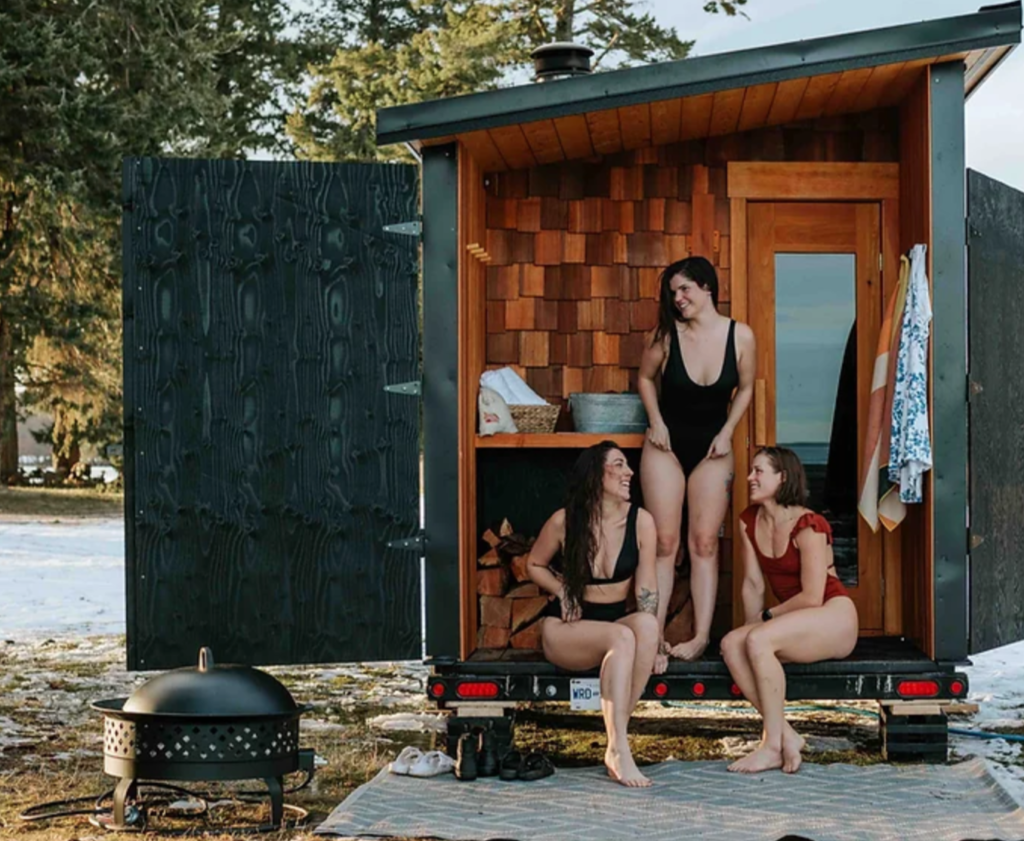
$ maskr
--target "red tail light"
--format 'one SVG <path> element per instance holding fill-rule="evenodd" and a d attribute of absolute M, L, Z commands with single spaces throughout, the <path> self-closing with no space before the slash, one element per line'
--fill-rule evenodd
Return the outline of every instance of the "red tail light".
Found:
<path fill-rule="evenodd" d="M 446 689 L 444 684 L 441 682 L 436 682 L 430 685 L 430 692 L 433 697 L 438 698 L 442 697 L 445 693 Z"/>
<path fill-rule="evenodd" d="M 663 681 L 656 683 L 653 691 L 656 696 L 660 698 L 664 697 L 668 694 L 669 688 L 668 684 Z"/>
<path fill-rule="evenodd" d="M 470 681 L 459 683 L 456 688 L 456 694 L 461 698 L 470 698 L 474 699 L 485 698 L 496 698 L 500 692 L 497 683 L 488 681 Z"/>
<path fill-rule="evenodd" d="M 695 696 L 700 697 L 704 696 L 706 691 L 706 687 L 704 683 L 700 682 L 695 682 L 692 688 L 692 692 Z"/>
<path fill-rule="evenodd" d="M 931 680 L 906 680 L 900 682 L 897 686 L 897 693 L 902 697 L 934 697 L 938 695 L 940 688 L 938 682 Z"/>
<path fill-rule="evenodd" d="M 966 688 L 964 683 L 959 680 L 954 680 L 950 685 L 950 690 L 951 694 L 956 695 L 962 695 L 965 691 Z"/>
<path fill-rule="evenodd" d="M 742 691 L 739 686 L 735 683 L 733 683 L 730 688 L 730 693 L 734 696 L 738 697 L 742 695 Z"/>

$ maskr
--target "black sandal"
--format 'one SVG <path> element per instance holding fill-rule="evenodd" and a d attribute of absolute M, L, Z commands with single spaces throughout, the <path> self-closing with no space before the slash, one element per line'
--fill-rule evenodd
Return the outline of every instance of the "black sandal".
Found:
<path fill-rule="evenodd" d="M 499 769 L 499 778 L 504 781 L 512 781 L 516 780 L 523 761 L 522 754 L 517 750 L 510 750 L 501 758 Z"/>
<path fill-rule="evenodd" d="M 543 754 L 534 752 L 527 755 L 522 761 L 516 778 L 523 781 L 536 781 L 555 774 L 555 768 L 547 757 Z"/>

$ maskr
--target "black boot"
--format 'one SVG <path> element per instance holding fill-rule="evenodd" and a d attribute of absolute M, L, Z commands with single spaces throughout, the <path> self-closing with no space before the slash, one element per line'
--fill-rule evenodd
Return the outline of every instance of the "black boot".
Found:
<path fill-rule="evenodd" d="M 478 757 L 478 773 L 480 777 L 488 777 L 497 776 L 499 769 L 499 763 L 496 734 L 490 729 L 485 729 L 481 738 L 481 746 Z"/>
<path fill-rule="evenodd" d="M 461 781 L 471 781 L 476 779 L 478 775 L 477 748 L 479 740 L 476 733 L 465 733 L 459 737 L 455 770 L 455 776 Z"/>

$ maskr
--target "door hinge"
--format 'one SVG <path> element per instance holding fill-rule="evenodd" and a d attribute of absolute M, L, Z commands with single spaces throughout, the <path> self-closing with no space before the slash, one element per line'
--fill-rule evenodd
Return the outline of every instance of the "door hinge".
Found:
<path fill-rule="evenodd" d="M 393 549 L 423 551 L 426 543 L 424 532 L 412 537 L 393 540 L 387 542 L 387 547 Z"/>
<path fill-rule="evenodd" d="M 382 227 L 385 232 L 418 237 L 422 235 L 423 226 L 421 220 L 414 220 L 405 222 L 389 224 Z"/>
<path fill-rule="evenodd" d="M 971 550 L 977 549 L 981 545 L 983 544 L 985 540 L 984 536 L 977 534 L 971 534 L 969 544 Z"/>
<path fill-rule="evenodd" d="M 982 393 L 984 389 L 982 384 L 970 378 L 968 374 L 968 401 Z"/>
<path fill-rule="evenodd" d="M 408 396 L 421 396 L 421 381 L 416 380 L 402 383 L 385 385 L 384 389 L 386 392 Z"/>

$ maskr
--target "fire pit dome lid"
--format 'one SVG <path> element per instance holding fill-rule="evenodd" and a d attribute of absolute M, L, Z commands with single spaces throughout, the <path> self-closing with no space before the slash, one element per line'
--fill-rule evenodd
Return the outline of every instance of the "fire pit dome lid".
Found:
<path fill-rule="evenodd" d="M 175 669 L 155 677 L 138 687 L 124 703 L 122 710 L 129 713 L 170 715 L 233 717 L 279 715 L 295 712 L 298 708 L 288 689 L 269 673 L 248 666 L 232 664 L 215 664 L 211 649 L 203 646 L 200 650 L 198 666 Z"/>

